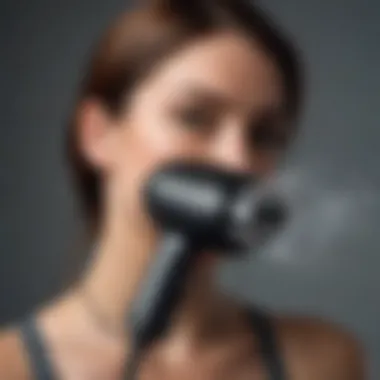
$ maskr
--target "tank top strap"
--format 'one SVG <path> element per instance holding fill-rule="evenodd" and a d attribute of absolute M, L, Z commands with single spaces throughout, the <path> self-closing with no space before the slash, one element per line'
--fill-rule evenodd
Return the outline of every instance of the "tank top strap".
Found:
<path fill-rule="evenodd" d="M 36 319 L 32 316 L 24 320 L 19 326 L 22 338 L 30 363 L 33 375 L 33 379 L 38 380 L 56 380 L 53 369 L 49 360 L 43 337 L 37 326 Z"/>
<path fill-rule="evenodd" d="M 260 310 L 252 309 L 249 312 L 250 319 L 252 326 L 254 332 L 258 338 L 262 356 L 268 372 L 270 380 L 287 380 L 285 364 L 281 355 L 281 351 L 279 347 L 278 340 L 271 316 Z"/>

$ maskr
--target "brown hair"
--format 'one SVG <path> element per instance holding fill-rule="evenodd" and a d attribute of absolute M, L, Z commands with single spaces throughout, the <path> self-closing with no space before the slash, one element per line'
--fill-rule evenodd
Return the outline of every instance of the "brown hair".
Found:
<path fill-rule="evenodd" d="M 118 113 L 138 82 L 148 75 L 151 69 L 166 56 L 188 42 L 227 28 L 235 28 L 261 44 L 262 48 L 276 61 L 281 72 L 286 93 L 287 108 L 290 117 L 295 117 L 298 113 L 301 95 L 301 72 L 297 53 L 292 45 L 267 15 L 249 0 L 166 0 L 156 1 L 152 0 L 132 11 L 125 12 L 107 31 L 97 47 L 83 82 L 68 134 L 67 145 L 69 161 L 89 225 L 92 230 L 97 227 L 99 216 L 99 179 L 93 169 L 86 164 L 78 148 L 76 136 L 76 124 L 77 114 L 83 100 L 90 97 L 100 100 L 113 115 Z"/>

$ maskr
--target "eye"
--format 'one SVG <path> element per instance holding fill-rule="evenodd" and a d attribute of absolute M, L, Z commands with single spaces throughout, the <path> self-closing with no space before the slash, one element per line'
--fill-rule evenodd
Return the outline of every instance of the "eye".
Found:
<path fill-rule="evenodd" d="M 188 106 L 177 110 L 176 114 L 177 118 L 181 125 L 192 130 L 207 132 L 210 132 L 211 130 L 216 124 L 217 119 L 215 113 L 209 108 L 204 107 L 200 106 Z"/>
<path fill-rule="evenodd" d="M 288 143 L 289 137 L 289 133 L 285 130 L 279 126 L 277 122 L 266 118 L 255 123 L 250 129 L 249 134 L 249 142 L 252 150 L 266 150 L 277 151 L 284 150 Z"/>

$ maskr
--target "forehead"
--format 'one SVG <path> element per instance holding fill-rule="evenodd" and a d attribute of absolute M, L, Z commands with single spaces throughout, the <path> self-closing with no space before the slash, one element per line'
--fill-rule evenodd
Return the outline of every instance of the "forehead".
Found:
<path fill-rule="evenodd" d="M 281 106 L 283 102 L 283 92 L 281 74 L 275 62 L 267 55 L 259 44 L 240 35 L 233 33 L 224 33 L 194 41 L 165 59 L 163 63 L 156 68 L 145 85 L 152 92 L 163 97 L 170 96 L 177 96 L 189 86 L 195 86 L 223 94 L 237 102 L 251 107 Z"/>

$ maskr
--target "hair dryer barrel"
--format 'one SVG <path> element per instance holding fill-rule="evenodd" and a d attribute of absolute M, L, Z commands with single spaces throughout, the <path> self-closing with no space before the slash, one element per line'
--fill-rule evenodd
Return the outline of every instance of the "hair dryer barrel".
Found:
<path fill-rule="evenodd" d="M 192 163 L 181 163 L 167 166 L 153 176 L 149 182 L 146 190 L 146 202 L 149 213 L 158 224 L 166 230 L 179 232 L 196 240 L 206 247 L 226 250 L 247 248 L 254 243 L 259 234 L 267 234 L 277 228 L 285 218 L 285 205 L 273 194 L 266 193 L 251 175 L 240 174 L 219 169 L 215 167 Z"/>

